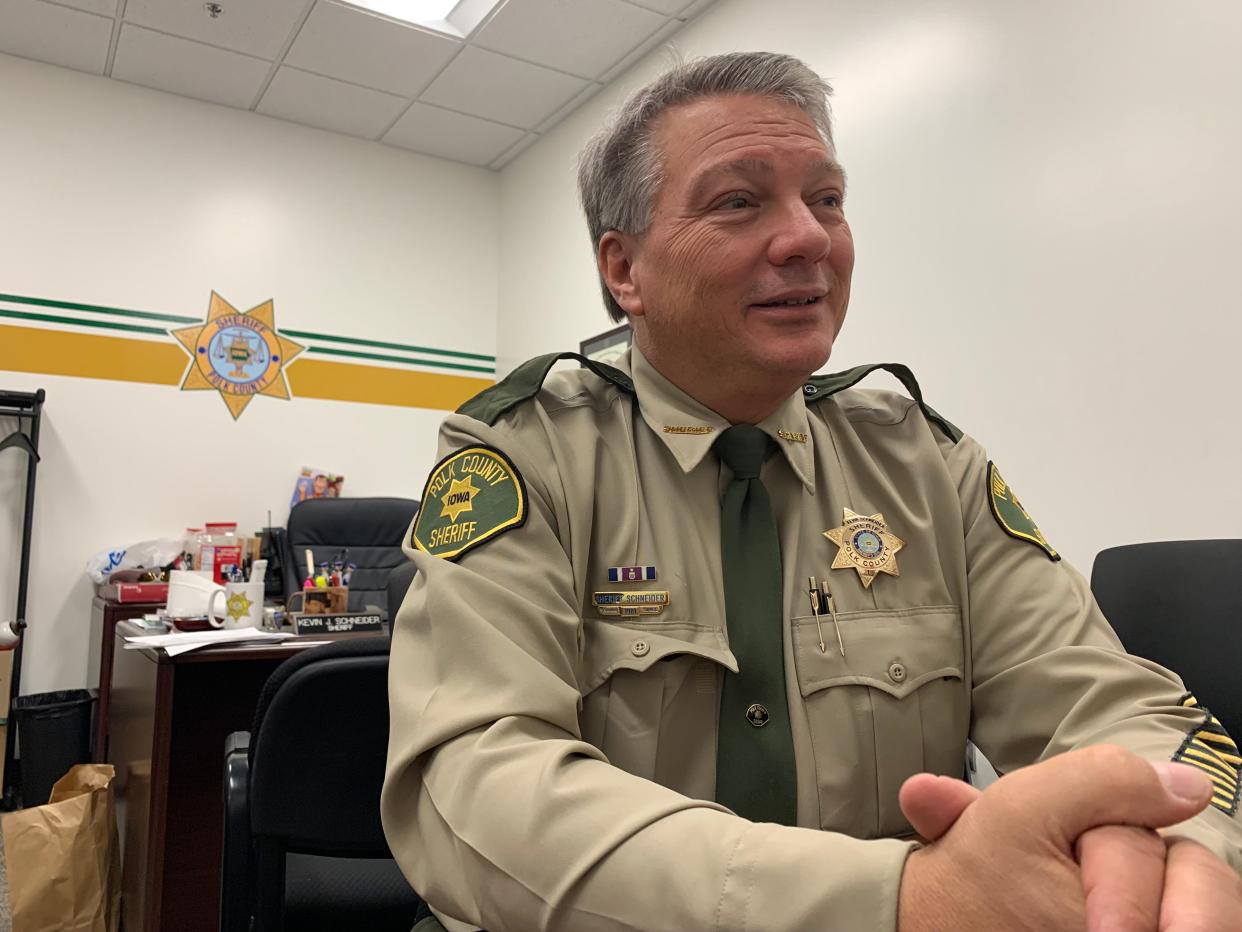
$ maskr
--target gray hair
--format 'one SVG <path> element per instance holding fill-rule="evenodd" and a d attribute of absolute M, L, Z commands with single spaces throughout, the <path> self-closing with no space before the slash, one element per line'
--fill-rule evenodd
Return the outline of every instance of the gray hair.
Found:
<path fill-rule="evenodd" d="M 832 87 L 805 64 L 792 56 L 768 52 L 718 54 L 681 63 L 630 95 L 603 129 L 590 139 L 579 157 L 578 187 L 594 251 L 608 230 L 640 235 L 648 228 L 663 169 L 658 148 L 652 141 L 653 124 L 666 109 L 704 97 L 743 93 L 776 98 L 793 104 L 807 113 L 828 146 L 832 147 L 831 119 L 828 102 Z M 609 317 L 620 322 L 626 317 L 600 276 L 601 286 Z"/>

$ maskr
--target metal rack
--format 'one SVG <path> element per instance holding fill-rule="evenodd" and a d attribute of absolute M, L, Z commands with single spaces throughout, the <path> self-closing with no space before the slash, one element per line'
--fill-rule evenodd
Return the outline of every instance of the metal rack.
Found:
<path fill-rule="evenodd" d="M 33 524 L 36 473 L 40 457 L 38 452 L 39 430 L 45 391 L 40 389 L 32 393 L 0 391 L 0 419 L 17 418 L 17 429 L 0 440 L 0 452 L 9 449 L 18 449 L 27 455 L 27 472 L 15 618 L 12 628 L 21 635 L 26 626 L 25 618 Z M 3 798 L 0 807 L 9 811 L 15 807 L 15 791 L 13 771 L 15 728 L 7 727 L 4 754 Z M 15 648 L 10 693 L 10 707 L 19 694 L 24 638 L 20 638 Z"/>

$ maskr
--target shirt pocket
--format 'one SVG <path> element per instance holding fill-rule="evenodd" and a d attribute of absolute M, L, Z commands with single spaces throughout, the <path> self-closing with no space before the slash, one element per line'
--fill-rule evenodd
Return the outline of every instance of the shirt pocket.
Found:
<path fill-rule="evenodd" d="M 648 624 L 584 620 L 584 642 L 578 682 L 581 699 L 579 719 L 583 739 L 600 749 L 614 766 L 697 798 L 710 798 L 714 795 L 716 727 L 722 670 L 738 670 L 735 658 L 723 644 L 719 629 L 680 623 Z"/>
<path fill-rule="evenodd" d="M 792 628 L 795 665 L 811 733 L 822 827 L 864 838 L 906 834 L 912 831 L 897 802 L 898 792 L 906 778 L 921 771 L 962 777 L 970 708 L 968 689 L 963 679 L 964 645 L 958 608 L 954 606 L 932 606 L 893 611 L 839 612 L 836 617 L 847 656 L 841 657 L 831 615 L 820 615 L 824 651 L 820 651 L 820 637 L 814 616 L 794 618 Z"/>

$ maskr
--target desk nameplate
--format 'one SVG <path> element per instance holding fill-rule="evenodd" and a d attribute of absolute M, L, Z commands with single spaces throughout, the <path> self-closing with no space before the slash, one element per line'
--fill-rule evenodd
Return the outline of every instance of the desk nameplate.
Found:
<path fill-rule="evenodd" d="M 368 612 L 361 613 L 338 613 L 328 614 L 306 613 L 293 613 L 289 616 L 296 635 L 319 635 L 358 632 L 383 632 L 382 618 L 379 614 Z"/>

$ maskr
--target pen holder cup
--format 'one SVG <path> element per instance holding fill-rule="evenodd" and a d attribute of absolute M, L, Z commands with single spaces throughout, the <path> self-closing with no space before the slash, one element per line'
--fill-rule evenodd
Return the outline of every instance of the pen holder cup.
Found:
<path fill-rule="evenodd" d="M 287 611 L 291 614 L 297 613 L 308 614 L 335 614 L 348 612 L 348 587 L 328 587 L 301 590 L 292 594 L 287 602 Z"/>

